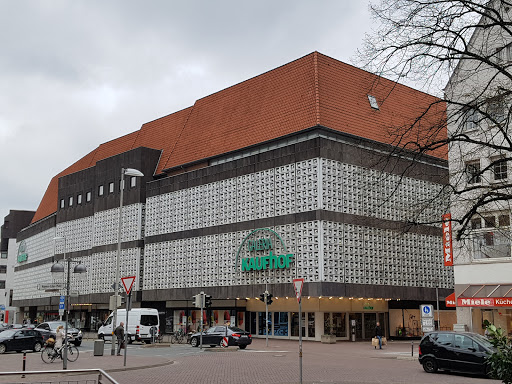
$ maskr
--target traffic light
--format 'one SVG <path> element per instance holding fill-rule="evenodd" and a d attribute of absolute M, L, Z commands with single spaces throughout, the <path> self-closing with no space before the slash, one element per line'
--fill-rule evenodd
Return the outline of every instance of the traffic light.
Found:
<path fill-rule="evenodd" d="M 197 308 L 201 308 L 202 296 L 199 292 L 199 294 L 193 296 L 193 300 L 192 305 Z"/>
<path fill-rule="evenodd" d="M 212 305 L 212 296 L 210 295 L 204 295 L 205 299 L 204 304 L 205 308 L 211 307 Z"/>
<path fill-rule="evenodd" d="M 265 302 L 265 293 L 261 293 L 263 294 L 260 294 L 260 299 L 264 304 Z"/>
<path fill-rule="evenodd" d="M 267 305 L 271 305 L 273 301 L 272 299 L 273 295 L 270 293 L 268 293 L 267 296 Z"/>

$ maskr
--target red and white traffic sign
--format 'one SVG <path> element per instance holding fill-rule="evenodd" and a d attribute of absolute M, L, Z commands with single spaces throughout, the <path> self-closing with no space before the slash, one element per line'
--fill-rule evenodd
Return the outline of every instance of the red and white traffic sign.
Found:
<path fill-rule="evenodd" d="M 121 278 L 121 280 L 126 292 L 126 294 L 130 294 L 132 288 L 135 280 L 136 278 L 136 276 L 128 276 L 130 277 L 125 277 Z"/>
<path fill-rule="evenodd" d="M 297 297 L 297 301 L 300 303 L 304 280 L 303 278 L 298 278 L 300 279 L 293 279 L 293 283 L 296 297 Z"/>

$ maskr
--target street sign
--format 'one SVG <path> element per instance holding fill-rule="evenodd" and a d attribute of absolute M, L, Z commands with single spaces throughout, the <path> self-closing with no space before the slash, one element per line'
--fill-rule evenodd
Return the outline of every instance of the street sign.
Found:
<path fill-rule="evenodd" d="M 63 295 L 60 296 L 59 305 L 59 314 L 61 317 L 64 313 L 65 305 L 65 296 Z"/>
<path fill-rule="evenodd" d="M 433 310 L 433 305 L 421 305 L 420 308 L 421 313 L 421 317 L 424 318 L 428 317 L 433 318 L 434 311 Z"/>
<path fill-rule="evenodd" d="M 79 291 L 77 290 L 71 290 L 70 293 L 70 297 L 78 297 L 79 295 Z"/>
<path fill-rule="evenodd" d="M 65 283 L 55 282 L 51 282 L 53 283 L 42 283 L 37 285 L 38 290 L 53 291 L 57 291 L 65 288 Z"/>
<path fill-rule="evenodd" d="M 5 309 L 5 305 L 0 305 L 0 310 L 4 311 Z"/>
<path fill-rule="evenodd" d="M 130 294 L 132 288 L 135 280 L 136 278 L 136 276 L 128 276 L 130 277 L 125 277 L 121 278 L 122 283 L 126 292 L 126 294 Z"/>
<path fill-rule="evenodd" d="M 422 332 L 431 332 L 435 330 L 434 315 L 433 305 L 420 305 L 421 322 L 421 326 Z"/>
<path fill-rule="evenodd" d="M 298 278 L 300 279 L 293 279 L 294 288 L 296 297 L 297 297 L 297 300 L 300 304 L 301 299 L 302 289 L 303 289 L 304 279 L 302 278 Z"/>

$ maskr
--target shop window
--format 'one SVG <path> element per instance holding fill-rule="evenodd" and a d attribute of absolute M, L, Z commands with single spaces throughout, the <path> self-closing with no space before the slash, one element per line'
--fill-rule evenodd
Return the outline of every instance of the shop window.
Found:
<path fill-rule="evenodd" d="M 265 312 L 259 312 L 258 315 L 258 335 L 266 335 L 265 314 Z M 272 320 L 271 313 L 269 311 L 267 320 L 268 324 L 269 335 L 271 334 L 272 330 L 272 323 L 271 318 Z"/>
<path fill-rule="evenodd" d="M 6 284 L 5 280 L 0 280 L 0 289 L 5 289 Z"/>
<path fill-rule="evenodd" d="M 467 162 L 465 168 L 465 172 L 467 176 L 467 181 L 469 184 L 480 183 L 481 181 L 481 177 L 480 162 L 478 161 Z"/>
<path fill-rule="evenodd" d="M 288 312 L 275 312 L 274 315 L 274 336 L 288 336 L 288 324 L 289 320 L 288 316 Z"/>
<path fill-rule="evenodd" d="M 315 313 L 309 312 L 307 316 L 308 331 L 307 333 L 308 337 L 315 337 Z"/>
<path fill-rule="evenodd" d="M 86 202 L 90 202 L 92 198 L 92 194 L 90 191 L 86 193 Z"/>
<path fill-rule="evenodd" d="M 290 316 L 291 318 L 291 336 L 295 336 L 298 337 L 299 335 L 299 313 L 297 312 L 291 312 Z M 305 314 L 306 313 L 302 312 L 302 337 L 305 337 Z"/>

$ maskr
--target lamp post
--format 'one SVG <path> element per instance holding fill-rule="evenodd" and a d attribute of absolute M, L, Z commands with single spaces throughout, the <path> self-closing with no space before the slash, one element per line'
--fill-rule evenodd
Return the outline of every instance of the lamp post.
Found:
<path fill-rule="evenodd" d="M 115 295 L 114 306 L 115 306 L 112 327 L 113 332 L 117 324 L 117 308 L 119 297 L 120 271 L 120 264 L 121 242 L 122 220 L 123 197 L 124 191 L 124 186 L 125 176 L 143 177 L 145 175 L 143 173 L 135 169 L 131 168 L 121 168 L 120 196 L 119 217 L 118 224 L 118 238 L 116 258 L 116 263 L 114 289 L 114 297 Z M 111 355 L 115 355 L 115 350 L 117 339 L 114 343 L 114 334 L 112 333 L 111 351 Z"/>
<path fill-rule="evenodd" d="M 436 290 L 436 305 L 437 309 L 438 325 L 438 330 L 440 330 L 440 316 L 439 299 L 438 289 L 439 287 L 439 278 L 435 278 Z"/>
<path fill-rule="evenodd" d="M 63 260 L 65 264 L 67 260 L 66 292 L 65 299 L 65 308 L 64 312 L 65 316 L 64 344 L 63 365 L 63 369 L 66 370 L 67 368 L 67 361 L 68 339 L 69 296 L 70 296 L 70 269 L 72 260 L 66 258 L 66 237 L 55 237 L 54 240 L 64 240 Z M 64 266 L 59 263 L 54 263 L 51 268 L 51 273 L 54 275 L 64 273 Z M 84 273 L 87 271 L 85 266 L 80 263 L 74 267 L 74 273 Z"/>

